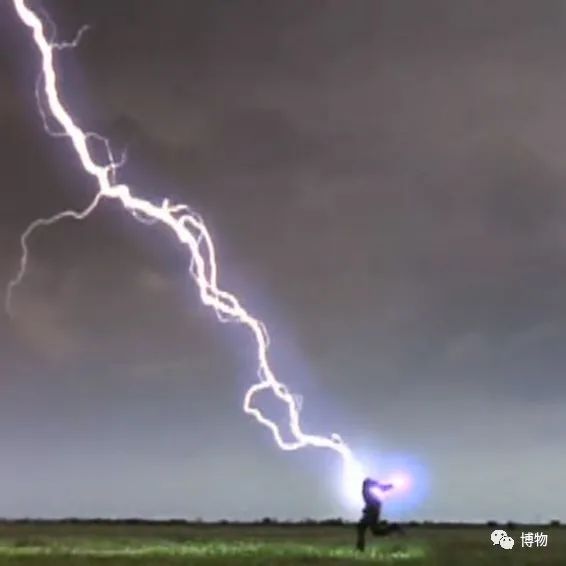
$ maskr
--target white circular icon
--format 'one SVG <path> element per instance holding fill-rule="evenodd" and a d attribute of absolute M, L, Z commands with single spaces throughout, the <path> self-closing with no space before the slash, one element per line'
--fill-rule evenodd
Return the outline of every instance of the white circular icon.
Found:
<path fill-rule="evenodd" d="M 514 539 L 507 535 L 506 531 L 499 529 L 493 530 L 490 537 L 493 545 L 498 545 L 505 550 L 509 550 L 513 548 L 514 544 Z"/>
<path fill-rule="evenodd" d="M 512 549 L 514 545 L 514 539 L 509 536 L 506 536 L 502 537 L 499 543 L 501 547 L 502 548 L 508 550 Z"/>

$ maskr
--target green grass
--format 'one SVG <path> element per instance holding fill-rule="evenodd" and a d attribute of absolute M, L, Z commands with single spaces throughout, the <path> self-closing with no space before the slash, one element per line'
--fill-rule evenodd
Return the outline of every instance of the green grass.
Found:
<path fill-rule="evenodd" d="M 147 566 L 152 565 L 253 565 L 364 564 L 472 566 L 476 565 L 545 566 L 566 564 L 566 529 L 538 527 L 508 529 L 509 534 L 515 538 L 515 549 L 507 551 L 491 545 L 488 527 L 449 528 L 437 527 L 431 528 L 419 527 L 408 529 L 406 536 L 393 536 L 386 539 L 368 539 L 368 549 L 363 555 L 353 550 L 354 531 L 352 526 L 289 526 L 187 525 L 63 524 L 6 524 L 0 524 L 0 564 L 56 566 L 127 565 Z M 520 549 L 520 530 L 543 531 L 549 535 L 548 548 Z"/>

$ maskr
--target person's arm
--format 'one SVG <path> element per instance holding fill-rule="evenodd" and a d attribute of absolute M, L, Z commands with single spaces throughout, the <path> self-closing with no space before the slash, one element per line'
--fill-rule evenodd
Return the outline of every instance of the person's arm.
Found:
<path fill-rule="evenodd" d="M 377 483 L 379 488 L 383 491 L 388 491 L 394 487 L 393 484 L 389 483 L 390 484 L 379 483 L 381 482 L 375 482 Z"/>

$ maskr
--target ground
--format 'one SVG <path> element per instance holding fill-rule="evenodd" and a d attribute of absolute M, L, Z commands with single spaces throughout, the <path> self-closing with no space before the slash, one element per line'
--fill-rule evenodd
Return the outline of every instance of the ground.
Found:
<path fill-rule="evenodd" d="M 367 553 L 361 554 L 353 550 L 355 535 L 353 526 L 277 525 L 136 524 L 79 523 L 0 523 L 0 565 L 82 566 L 101 565 L 131 566 L 218 565 L 274 565 L 326 564 L 343 565 L 354 564 L 445 565 L 456 566 L 486 565 L 541 566 L 566 564 L 566 528 L 539 526 L 502 527 L 515 539 L 515 548 L 507 551 L 491 544 L 489 536 L 494 527 L 438 526 L 408 527 L 405 535 L 376 540 L 369 537 Z M 520 548 L 522 531 L 548 533 L 548 547 Z"/>

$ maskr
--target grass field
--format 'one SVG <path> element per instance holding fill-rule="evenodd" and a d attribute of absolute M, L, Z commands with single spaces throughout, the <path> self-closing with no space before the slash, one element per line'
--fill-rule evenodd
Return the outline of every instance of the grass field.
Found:
<path fill-rule="evenodd" d="M 385 539 L 370 539 L 366 553 L 360 554 L 353 550 L 354 526 L 282 525 L 229 525 L 64 523 L 2 523 L 0 527 L 0 564 L 57 566 L 124 565 L 213 565 L 217 564 L 240 565 L 362 564 L 437 565 L 463 566 L 480 564 L 495 565 L 566 565 L 566 528 L 520 526 L 506 531 L 515 539 L 515 547 L 508 551 L 492 546 L 489 537 L 492 529 L 487 527 L 448 527 L 444 526 L 408 528 L 406 534 Z M 544 532 L 548 535 L 548 548 L 521 548 L 520 531 Z"/>

